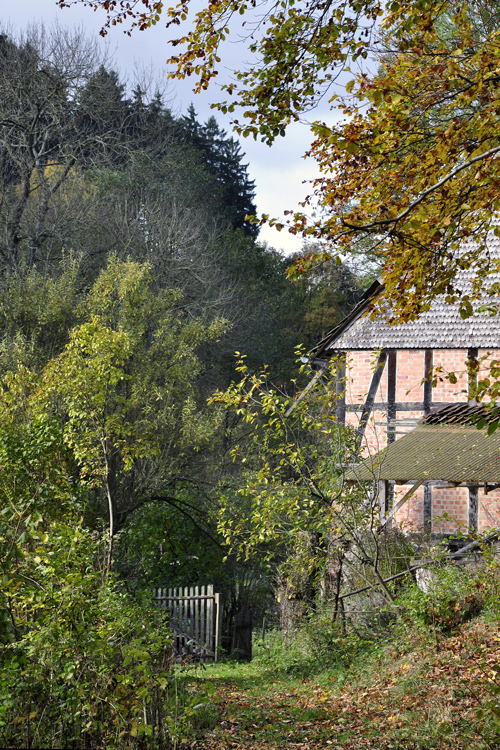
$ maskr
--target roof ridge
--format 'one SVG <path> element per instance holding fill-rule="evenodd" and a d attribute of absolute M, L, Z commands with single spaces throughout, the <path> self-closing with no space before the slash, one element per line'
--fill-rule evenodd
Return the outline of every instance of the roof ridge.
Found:
<path fill-rule="evenodd" d="M 491 314 L 487 311 L 475 312 L 464 320 L 459 313 L 459 303 L 446 303 L 444 294 L 435 298 L 430 309 L 422 312 L 416 320 L 405 322 L 390 324 L 386 315 L 380 314 L 374 320 L 363 314 L 376 297 L 382 293 L 385 287 L 381 279 L 377 279 L 366 291 L 362 298 L 349 314 L 326 335 L 310 352 L 310 361 L 317 359 L 327 359 L 336 351 L 391 349 L 466 349 L 470 347 L 485 349 L 500 349 L 500 315 Z M 490 259 L 500 261 L 500 240 L 492 232 L 488 239 L 488 247 Z M 469 268 L 458 271 L 457 278 L 465 289 L 473 282 L 473 263 Z M 484 296 L 488 300 L 487 289 L 496 284 L 500 285 L 500 267 L 491 272 L 485 279 L 490 281 Z M 484 303 L 478 299 L 473 303 L 476 308 Z"/>

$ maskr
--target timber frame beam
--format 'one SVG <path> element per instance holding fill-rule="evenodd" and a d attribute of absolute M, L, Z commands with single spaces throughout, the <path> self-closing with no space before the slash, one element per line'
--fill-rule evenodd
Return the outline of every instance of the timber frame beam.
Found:
<path fill-rule="evenodd" d="M 414 483 L 410 489 L 397 503 L 398 504 L 393 505 L 389 512 L 382 520 L 377 530 L 377 533 L 380 533 L 383 529 L 393 518 L 397 512 L 415 493 L 419 488 L 423 484 L 424 480 L 419 480 Z"/>
<path fill-rule="evenodd" d="M 371 380 L 368 393 L 363 407 L 358 427 L 356 432 L 355 445 L 355 455 L 359 452 L 365 432 L 367 424 L 372 412 L 375 403 L 375 399 L 386 363 L 388 355 L 387 350 L 382 350 L 379 355 Z"/>

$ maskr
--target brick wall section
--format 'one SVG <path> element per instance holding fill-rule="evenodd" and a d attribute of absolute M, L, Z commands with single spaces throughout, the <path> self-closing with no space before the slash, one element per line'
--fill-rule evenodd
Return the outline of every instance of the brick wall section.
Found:
<path fill-rule="evenodd" d="M 402 528 L 406 531 L 417 531 L 422 529 L 423 521 L 423 485 L 417 491 L 403 506 L 396 514 L 394 519 L 394 523 Z M 410 488 L 410 485 L 406 486 L 396 486 L 394 489 L 394 499 L 397 503 Z"/>
<path fill-rule="evenodd" d="M 423 386 L 422 382 L 424 375 L 424 352 L 420 350 L 403 350 L 397 352 L 397 366 L 396 399 L 397 402 L 418 401 L 423 401 Z"/>
<path fill-rule="evenodd" d="M 432 494 L 433 514 L 433 518 L 442 517 L 446 512 L 450 517 L 450 519 L 437 521 L 432 525 L 433 531 L 440 533 L 452 532 L 456 530 L 457 523 L 462 526 L 462 529 L 467 526 L 469 501 L 467 488 L 443 488 L 433 487 Z"/>
<path fill-rule="evenodd" d="M 353 404 L 363 404 L 367 394 L 378 357 L 378 352 L 363 352 L 350 352 L 347 358 L 346 367 L 346 403 Z M 384 370 L 376 400 L 384 400 L 387 393 L 387 370 Z"/>
<path fill-rule="evenodd" d="M 434 367 L 438 381 L 436 386 L 433 389 L 433 402 L 463 402 L 467 400 L 468 388 L 468 380 L 466 368 L 467 350 L 438 350 L 434 352 Z M 458 379 L 457 384 L 451 384 L 446 378 L 446 374 L 454 372 Z"/>
<path fill-rule="evenodd" d="M 434 350 L 434 367 L 438 381 L 432 392 L 433 410 L 439 403 L 462 402 L 467 401 L 468 377 L 466 369 L 467 350 L 449 350 Z M 423 400 L 424 350 L 399 350 L 397 356 L 396 402 L 415 402 Z M 348 353 L 346 373 L 346 405 L 362 406 L 366 398 L 379 352 L 354 351 Z M 466 525 L 468 521 L 468 490 L 464 488 L 453 488 L 449 489 L 433 487 L 433 519 L 447 513 L 451 520 L 436 521 L 432 530 L 443 533 L 456 531 L 456 523 Z M 378 410 L 373 412 L 366 429 L 362 452 L 363 455 L 373 454 L 385 447 L 387 440 L 386 424 L 387 416 L 385 411 Z M 485 495 L 482 489 L 478 491 L 479 531 L 500 525 L 500 490 Z M 407 530 L 422 529 L 423 507 L 423 486 L 396 515 L 395 522 Z M 481 364 L 479 378 L 488 371 L 488 362 L 492 359 L 500 359 L 500 350 L 478 350 L 479 359 L 486 358 Z M 387 364 L 374 401 L 387 403 Z M 422 419 L 423 410 L 397 412 L 397 420 L 409 421 Z M 348 410 L 346 417 L 346 423 L 357 427 L 362 411 Z M 408 491 L 409 486 L 396 486 L 395 491 L 395 502 Z M 412 424 L 403 424 L 397 430 L 396 439 L 412 428 Z M 451 384 L 445 375 L 453 371 L 457 377 L 457 384 Z"/>
<path fill-rule="evenodd" d="M 500 490 L 495 490 L 490 492 L 486 495 L 481 488 L 478 493 L 479 517 L 479 531 L 484 531 L 491 528 L 498 528 L 500 525 Z"/>

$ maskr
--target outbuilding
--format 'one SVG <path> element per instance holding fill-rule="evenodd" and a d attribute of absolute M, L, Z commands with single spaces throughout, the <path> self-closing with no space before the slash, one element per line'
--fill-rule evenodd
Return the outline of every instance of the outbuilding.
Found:
<path fill-rule="evenodd" d="M 431 468 L 433 460 L 440 456 L 440 466 L 465 452 L 471 466 L 479 447 L 493 451 L 490 461 L 500 463 L 500 437 L 491 436 L 471 423 L 436 423 L 428 415 L 444 407 L 459 407 L 456 415 L 465 420 L 470 406 L 473 380 L 487 373 L 492 360 L 500 360 L 500 313 L 493 314 L 500 287 L 500 240 L 492 233 L 488 241 L 488 253 L 491 260 L 490 273 L 485 280 L 483 297 L 473 302 L 475 313 L 464 320 L 460 315 L 458 302 L 449 304 L 444 295 L 436 298 L 431 308 L 414 321 L 393 323 L 389 315 L 373 314 L 374 307 L 384 288 L 380 280 L 371 285 L 353 311 L 314 348 L 309 359 L 313 369 L 321 372 L 333 367 L 336 373 L 338 394 L 337 409 L 338 421 L 355 426 L 360 458 L 385 455 L 384 461 L 379 463 L 379 479 L 383 484 L 386 509 L 395 508 L 418 480 L 418 485 L 394 514 L 395 520 L 408 530 L 431 530 L 440 533 L 454 532 L 458 524 L 480 531 L 500 526 L 500 475 L 468 476 L 460 481 L 458 475 L 448 478 Z M 461 272 L 456 282 L 462 294 L 471 294 L 476 271 L 472 267 Z M 431 434 L 441 435 L 439 451 L 433 453 Z M 392 462 L 405 453 L 405 472 Z M 409 471 L 412 466 L 427 466 L 426 473 Z M 380 451 L 399 441 L 398 451 Z M 485 302 L 489 303 L 489 311 L 477 311 Z M 450 416 L 453 410 L 438 413 Z"/>

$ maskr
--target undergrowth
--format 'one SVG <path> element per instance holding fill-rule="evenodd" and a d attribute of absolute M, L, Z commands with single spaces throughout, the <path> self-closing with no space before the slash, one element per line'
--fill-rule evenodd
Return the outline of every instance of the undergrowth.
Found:
<path fill-rule="evenodd" d="M 500 747 L 500 579 L 498 563 L 492 559 L 483 561 L 478 571 L 459 567 L 437 568 L 426 592 L 411 584 L 400 593 L 396 608 L 397 616 L 378 618 L 368 635 L 361 617 L 348 619 L 345 624 L 332 622 L 332 612 L 325 607 L 308 616 L 292 633 L 273 632 L 254 640 L 254 659 L 251 664 L 223 663 L 206 669 L 213 689 L 213 713 L 190 747 L 211 750 L 233 747 L 269 749 L 291 747 L 349 750 L 355 748 L 417 750 L 487 750 Z"/>

